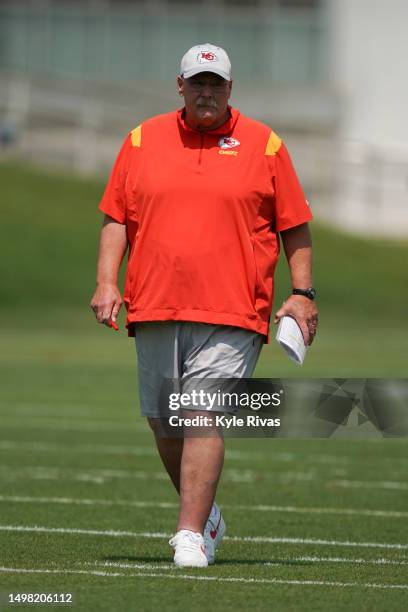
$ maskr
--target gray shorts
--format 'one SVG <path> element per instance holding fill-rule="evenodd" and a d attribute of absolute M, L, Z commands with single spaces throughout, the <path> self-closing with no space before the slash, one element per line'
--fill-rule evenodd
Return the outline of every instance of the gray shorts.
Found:
<path fill-rule="evenodd" d="M 255 332 L 234 326 L 178 321 L 165 321 L 163 322 L 144 322 L 135 324 L 135 339 L 138 363 L 139 392 L 142 415 L 151 418 L 159 418 L 163 416 L 163 403 L 169 390 L 185 393 L 197 388 L 197 379 L 208 384 L 215 379 L 237 379 L 250 377 L 254 370 L 262 348 L 264 336 Z"/>

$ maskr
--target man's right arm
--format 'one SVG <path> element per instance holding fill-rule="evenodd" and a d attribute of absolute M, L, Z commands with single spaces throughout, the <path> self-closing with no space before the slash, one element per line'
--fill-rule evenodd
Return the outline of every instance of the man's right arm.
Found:
<path fill-rule="evenodd" d="M 105 215 L 100 237 L 99 252 L 97 270 L 96 290 L 93 296 L 90 304 L 98 322 L 109 326 L 109 320 L 116 321 L 122 302 L 122 298 L 117 284 L 119 269 L 128 245 L 126 225 L 117 222 L 109 216 Z"/>

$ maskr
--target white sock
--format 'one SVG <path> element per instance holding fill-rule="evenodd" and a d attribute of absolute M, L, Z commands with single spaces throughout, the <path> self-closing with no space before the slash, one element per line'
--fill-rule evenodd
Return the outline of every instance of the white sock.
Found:
<path fill-rule="evenodd" d="M 212 508 L 211 507 L 210 517 L 214 517 L 218 515 L 220 512 L 220 510 L 216 502 L 214 502 Z"/>

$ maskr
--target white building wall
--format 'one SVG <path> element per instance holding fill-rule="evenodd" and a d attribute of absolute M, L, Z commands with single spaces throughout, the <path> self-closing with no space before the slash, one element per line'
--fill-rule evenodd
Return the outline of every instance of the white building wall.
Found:
<path fill-rule="evenodd" d="M 408 2 L 404 0 L 328 0 L 330 54 L 328 79 L 341 98 L 341 109 L 338 136 L 339 147 L 335 214 L 349 228 L 359 230 L 366 229 L 371 233 L 408 235 L 408 121 L 406 115 L 408 107 Z"/>

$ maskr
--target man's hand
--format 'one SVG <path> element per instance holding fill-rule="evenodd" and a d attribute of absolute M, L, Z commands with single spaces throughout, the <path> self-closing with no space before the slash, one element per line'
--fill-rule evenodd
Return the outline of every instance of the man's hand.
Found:
<path fill-rule="evenodd" d="M 312 245 L 310 233 L 307 222 L 286 230 L 280 233 L 291 274 L 292 287 L 302 288 L 313 286 L 312 275 Z M 282 306 L 277 312 L 275 316 L 274 323 L 278 323 L 281 318 L 286 315 L 292 316 L 297 322 L 302 332 L 304 340 L 306 346 L 312 344 L 317 329 L 318 317 L 318 313 L 316 305 L 313 301 L 306 297 L 301 295 L 292 295 L 284 302 Z"/>
<path fill-rule="evenodd" d="M 277 324 L 283 316 L 288 315 L 292 316 L 297 322 L 303 334 L 305 345 L 311 345 L 314 339 L 317 330 L 318 318 L 318 311 L 315 303 L 308 298 L 301 295 L 292 295 L 287 299 L 276 313 L 273 323 Z"/>
<path fill-rule="evenodd" d="M 97 273 L 97 287 L 90 304 L 98 322 L 109 327 L 115 327 L 110 323 L 115 322 L 122 304 L 122 300 L 120 292 L 117 285 L 118 272 L 125 252 L 127 248 L 127 232 L 126 225 L 118 223 L 112 218 L 105 214 L 101 232 L 99 250 Z"/>
<path fill-rule="evenodd" d="M 111 326 L 110 321 L 111 319 L 115 323 L 122 304 L 122 298 L 117 285 L 108 283 L 103 283 L 98 285 L 90 305 L 95 314 L 97 320 L 100 324 L 104 324 L 109 327 Z"/>

